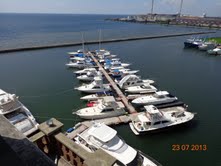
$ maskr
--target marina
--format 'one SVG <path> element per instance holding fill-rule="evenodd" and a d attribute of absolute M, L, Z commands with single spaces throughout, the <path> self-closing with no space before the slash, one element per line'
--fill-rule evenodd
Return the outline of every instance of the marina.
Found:
<path fill-rule="evenodd" d="M 96 158 L 103 153 L 103 159 L 107 162 L 114 162 L 115 160 L 101 150 L 97 151 L 93 155 L 79 148 L 72 140 L 79 134 L 88 129 L 96 123 L 103 123 L 113 127 L 128 145 L 145 153 L 151 156 L 163 165 L 187 165 L 189 161 L 194 162 L 198 161 L 202 165 L 207 162 L 217 164 L 220 160 L 216 157 L 219 151 L 216 147 L 218 142 L 219 132 L 218 117 L 207 111 L 212 110 L 219 115 L 218 94 L 220 81 L 218 75 L 219 65 L 219 57 L 214 58 L 212 57 L 204 56 L 204 52 L 198 52 L 193 50 L 183 49 L 183 45 L 184 37 L 175 37 L 168 39 L 155 39 L 147 41 L 143 40 L 135 42 L 110 43 L 102 44 L 105 48 L 118 55 L 122 62 L 131 63 L 131 71 L 138 70 L 141 72 L 132 74 L 143 76 L 142 78 L 153 80 L 156 83 L 152 84 L 160 91 L 167 91 L 177 97 L 179 101 L 156 105 L 157 109 L 163 112 L 177 111 L 181 113 L 187 109 L 193 113 L 197 112 L 197 114 L 191 122 L 184 126 L 178 126 L 175 129 L 157 132 L 156 134 L 150 134 L 139 136 L 135 135 L 128 124 L 132 122 L 139 113 L 144 113 L 143 108 L 138 108 L 131 104 L 132 100 L 138 97 L 153 95 L 151 94 L 128 94 L 123 91 L 111 73 L 108 71 L 104 70 L 126 98 L 128 103 L 133 106 L 136 112 L 130 113 L 116 117 L 88 120 L 82 120 L 77 115 L 72 113 L 82 108 L 89 107 L 90 103 L 80 99 L 84 94 L 72 89 L 79 86 L 80 81 L 74 77 L 73 69 L 67 69 L 65 65 L 69 59 L 65 53 L 80 49 L 78 47 L 60 48 L 27 52 L 21 52 L 6 54 L 2 54 L 0 62 L 2 74 L 2 79 L 1 86 L 5 91 L 19 95 L 22 102 L 31 110 L 33 115 L 37 118 L 42 130 L 37 136 L 30 139 L 34 141 L 40 139 L 44 134 L 44 128 L 48 124 L 40 125 L 50 117 L 55 117 L 64 123 L 64 130 L 67 135 L 61 133 L 53 135 L 56 140 L 62 153 L 62 158 L 73 164 L 85 160 L 85 163 L 95 163 L 85 158 Z M 174 144 L 207 144 L 211 151 L 197 152 L 175 152 L 170 148 Z M 116 90 L 112 89 L 113 93 L 107 96 L 113 96 L 117 102 L 123 102 Z M 110 84 L 103 73 L 104 84 Z M 92 45 L 89 50 L 95 50 L 98 46 Z M 208 86 L 212 87 L 216 87 L 216 90 L 207 89 Z M 84 157 L 80 159 L 75 156 L 75 152 L 80 157 Z M 100 68 L 95 63 L 95 70 Z M 75 125 L 72 130 L 66 130 Z M 57 125 L 57 121 L 53 120 L 54 124 Z M 7 76 L 3 73 L 7 70 Z M 187 103 L 190 107 L 185 107 Z M 15 87 L 16 91 L 11 88 Z M 7 68 L 8 64 L 11 68 Z M 213 100 L 210 96 L 214 96 Z M 93 99 L 91 104 L 93 107 Z"/>

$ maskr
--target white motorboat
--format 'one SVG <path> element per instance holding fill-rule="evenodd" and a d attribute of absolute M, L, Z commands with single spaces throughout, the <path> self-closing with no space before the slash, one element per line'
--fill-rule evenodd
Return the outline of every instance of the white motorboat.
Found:
<path fill-rule="evenodd" d="M 84 119 L 97 119 L 102 118 L 113 117 L 125 114 L 124 106 L 122 102 L 116 102 L 113 96 L 105 96 L 96 103 L 98 104 L 94 104 L 96 105 L 92 107 L 88 107 L 78 110 L 77 112 L 73 112 L 73 114 L 77 114 L 79 116 Z"/>
<path fill-rule="evenodd" d="M 144 84 L 146 85 L 134 86 L 128 87 L 125 91 L 125 92 L 132 93 L 153 93 L 157 91 L 157 89 L 153 86 L 149 84 Z"/>
<path fill-rule="evenodd" d="M 194 118 L 194 114 L 190 112 L 184 111 L 186 109 L 174 110 L 172 108 L 170 112 L 170 110 L 165 112 L 158 110 L 155 106 L 151 105 L 147 105 L 149 106 L 144 106 L 146 112 L 139 113 L 132 121 L 129 125 L 130 125 L 130 127 L 135 134 L 138 135 L 142 133 L 154 131 L 170 127 L 186 123 L 187 122 L 188 122 Z"/>
<path fill-rule="evenodd" d="M 207 54 L 214 55 L 221 55 L 221 48 L 218 48 L 217 46 L 217 48 L 206 51 L 209 53 Z"/>
<path fill-rule="evenodd" d="M 33 116 L 29 110 L 19 101 L 17 96 L 14 94 L 7 93 L 1 89 L 0 90 L 0 114 L 4 115 L 9 121 L 12 124 L 21 132 L 26 136 L 27 136 L 33 133 L 38 130 L 38 124 Z"/>
<path fill-rule="evenodd" d="M 98 123 L 94 123 L 93 125 L 82 132 L 75 137 L 74 136 L 74 141 L 80 146 L 84 149 L 91 153 L 95 153 L 97 150 L 101 150 L 105 151 L 103 155 L 109 155 L 116 159 L 116 160 L 113 165 L 114 166 L 118 166 L 122 165 L 126 166 L 161 166 L 161 164 L 139 151 L 138 151 L 130 146 L 123 140 L 119 137 L 117 135 L 117 131 L 104 124 Z"/>
<path fill-rule="evenodd" d="M 82 69 L 88 67 L 93 67 L 93 63 L 89 62 L 87 62 L 84 60 L 76 60 L 78 61 L 73 61 L 75 62 L 71 61 L 65 65 L 68 66 L 66 67 L 75 68 Z"/>
<path fill-rule="evenodd" d="M 118 61 L 110 62 L 112 61 L 108 62 L 106 60 L 106 63 L 104 63 L 104 69 L 111 69 L 115 67 L 125 67 L 123 68 L 130 66 L 130 64 L 126 63 L 122 63 L 119 61 Z"/>
<path fill-rule="evenodd" d="M 152 80 L 146 79 L 148 80 L 143 80 L 139 77 L 135 75 L 127 75 L 125 76 L 119 81 L 116 80 L 117 83 L 121 89 L 127 89 L 129 87 L 134 86 L 138 86 L 152 84 L 155 82 Z"/>
<path fill-rule="evenodd" d="M 94 68 L 85 68 L 82 70 L 80 70 L 73 72 L 77 75 L 81 75 L 88 74 L 86 73 L 93 71 L 91 72 L 98 71 Z"/>
<path fill-rule="evenodd" d="M 202 44 L 198 46 L 199 50 L 206 51 L 212 49 L 214 49 L 216 45 L 215 43 L 209 42 L 206 42 L 202 43 Z"/>
<path fill-rule="evenodd" d="M 119 77 L 123 77 L 130 74 L 131 75 L 136 73 L 140 71 L 138 70 L 133 70 L 127 69 L 123 68 L 125 69 L 120 69 L 110 70 L 110 76 L 111 74 L 114 78 Z"/>
<path fill-rule="evenodd" d="M 88 71 L 87 73 L 83 75 L 77 76 L 77 80 L 78 79 L 82 81 L 93 81 L 95 77 L 99 77 L 98 76 L 102 78 L 102 75 L 100 71 Z"/>
<path fill-rule="evenodd" d="M 111 96 L 114 94 L 111 92 L 99 92 L 99 93 L 88 95 L 85 96 L 80 98 L 80 99 L 90 101 L 92 101 L 96 100 L 101 99 L 106 96 Z"/>
<path fill-rule="evenodd" d="M 95 93 L 100 92 L 111 91 L 111 89 L 109 85 L 110 84 L 103 84 L 102 78 L 98 77 L 95 77 L 93 82 L 89 84 L 80 86 L 80 87 L 74 89 L 76 89 L 82 92 L 89 93 Z"/>
<path fill-rule="evenodd" d="M 158 91 L 151 95 L 143 96 L 137 98 L 133 100 L 132 101 L 133 104 L 142 105 L 155 105 L 169 103 L 176 101 L 177 101 L 177 97 L 173 96 L 166 91 Z"/>

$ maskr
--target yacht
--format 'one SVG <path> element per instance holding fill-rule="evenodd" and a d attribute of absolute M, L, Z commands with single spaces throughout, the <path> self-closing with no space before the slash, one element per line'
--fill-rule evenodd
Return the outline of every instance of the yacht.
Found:
<path fill-rule="evenodd" d="M 115 166 L 162 166 L 158 162 L 143 153 L 139 151 L 138 151 L 130 146 L 122 139 L 117 135 L 117 131 L 102 123 L 94 123 L 93 125 L 82 132 L 72 139 L 80 146 L 84 149 L 91 153 L 95 153 L 96 151 L 100 149 L 116 159 L 117 161 L 112 165 Z"/>
<path fill-rule="evenodd" d="M 209 53 L 207 54 L 214 55 L 221 55 L 221 48 L 217 47 L 217 48 L 206 51 Z"/>
<path fill-rule="evenodd" d="M 132 93 L 153 93 L 157 91 L 157 89 L 153 86 L 149 84 L 144 84 L 146 85 L 134 86 L 128 87 L 125 91 L 125 92 Z"/>
<path fill-rule="evenodd" d="M 190 38 L 192 39 L 188 39 L 184 42 L 184 46 L 187 48 L 198 48 L 204 41 L 202 39 L 196 38 Z"/>
<path fill-rule="evenodd" d="M 151 95 L 143 96 L 137 98 L 133 100 L 132 101 L 133 104 L 142 105 L 151 105 L 149 104 L 155 105 L 169 103 L 176 101 L 177 101 L 177 97 L 173 96 L 166 91 L 158 91 Z"/>
<path fill-rule="evenodd" d="M 82 69 L 88 67 L 92 67 L 95 65 L 91 62 L 88 62 L 84 60 L 73 60 L 75 61 L 71 60 L 70 62 L 66 64 L 67 67 L 74 68 Z"/>
<path fill-rule="evenodd" d="M 162 129 L 167 128 L 188 122 L 194 118 L 194 114 L 190 112 L 185 111 L 185 109 L 173 109 L 164 112 L 159 110 L 154 106 L 153 105 L 149 105 L 144 107 L 146 111 L 147 112 L 138 113 L 138 115 L 134 118 L 130 124 L 129 124 L 131 129 L 134 133 L 134 134 L 138 135 L 142 133 L 154 131 Z"/>
<path fill-rule="evenodd" d="M 85 85 L 80 86 L 80 87 L 74 89 L 81 91 L 82 92 L 89 93 L 93 93 L 102 92 L 111 91 L 111 89 L 109 85 L 110 84 L 103 84 L 102 78 L 98 77 L 94 77 L 94 81 L 92 83 Z"/>
<path fill-rule="evenodd" d="M 83 75 L 77 76 L 77 80 L 78 79 L 82 81 L 93 81 L 95 77 L 99 77 L 98 76 L 102 78 L 102 75 L 100 71 L 88 71 L 87 73 Z"/>
<path fill-rule="evenodd" d="M 115 78 L 119 78 L 120 76 L 120 78 L 126 76 L 127 75 L 131 75 L 136 73 L 140 71 L 138 70 L 133 70 L 127 69 L 123 68 L 125 69 L 120 69 L 110 70 L 110 75 Z"/>
<path fill-rule="evenodd" d="M 110 62 L 112 61 L 106 61 L 106 63 L 104 63 L 104 69 L 111 69 L 115 67 L 123 67 L 124 68 L 129 66 L 131 65 L 126 63 L 122 63 L 119 61 Z"/>
<path fill-rule="evenodd" d="M 89 73 L 87 72 L 91 72 L 98 71 L 94 68 L 85 68 L 82 70 L 80 70 L 73 72 L 77 75 L 83 75 Z"/>
<path fill-rule="evenodd" d="M 124 106 L 122 102 L 116 102 L 114 97 L 112 96 L 105 96 L 97 102 L 94 107 L 88 107 L 78 110 L 77 112 L 73 112 L 73 114 L 77 114 L 79 116 L 84 119 L 97 119 L 101 118 L 114 117 L 122 115 L 126 113 L 124 109 Z"/>
<path fill-rule="evenodd" d="M 0 90 L 0 114 L 4 115 L 9 121 L 12 125 L 13 125 L 21 132 L 26 136 L 27 136 L 33 133 L 38 130 L 38 124 L 33 116 L 29 110 L 19 101 L 17 96 L 15 94 L 11 94 L 6 92 L 1 89 Z"/>
<path fill-rule="evenodd" d="M 139 77 L 135 75 L 127 75 L 125 76 L 120 80 L 119 81 L 115 80 L 121 89 L 127 89 L 129 87 L 134 86 L 138 86 L 152 84 L 155 82 L 152 80 L 146 79 L 148 80 L 143 80 Z"/>
<path fill-rule="evenodd" d="M 114 94 L 111 92 L 99 92 L 94 94 L 88 95 L 85 96 L 80 98 L 81 100 L 92 101 L 96 100 L 101 99 L 106 96 L 111 96 Z"/>
<path fill-rule="evenodd" d="M 200 46 L 199 44 L 199 48 L 198 46 L 199 50 L 206 51 L 212 49 L 214 49 L 216 45 L 217 44 L 210 42 L 206 42 L 202 43 Z"/>

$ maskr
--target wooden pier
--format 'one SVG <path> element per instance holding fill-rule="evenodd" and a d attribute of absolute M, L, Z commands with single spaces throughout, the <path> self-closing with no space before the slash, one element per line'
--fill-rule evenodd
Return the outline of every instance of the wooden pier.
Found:
<path fill-rule="evenodd" d="M 118 96 L 121 100 L 127 109 L 130 114 L 135 113 L 137 112 L 133 106 L 129 103 L 127 98 L 116 84 L 113 80 L 108 74 L 106 71 L 94 56 L 91 52 L 87 53 L 89 54 L 95 63 L 96 63 L 99 68 L 99 69 L 103 74 L 109 82 L 114 90 L 117 94 Z"/>

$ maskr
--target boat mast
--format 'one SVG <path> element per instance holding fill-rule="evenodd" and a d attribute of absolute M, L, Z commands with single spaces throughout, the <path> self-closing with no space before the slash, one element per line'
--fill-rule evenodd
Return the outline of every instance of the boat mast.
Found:
<path fill-rule="evenodd" d="M 154 0 L 152 0 L 151 11 L 151 15 L 153 15 L 154 2 Z"/>
<path fill-rule="evenodd" d="M 99 31 L 99 51 L 101 48 L 101 28 Z"/>
<path fill-rule="evenodd" d="M 181 13 L 183 4 L 183 0 L 181 0 L 180 7 L 179 14 L 181 17 Z"/>
<path fill-rule="evenodd" d="M 85 51 L 84 38 L 84 36 L 83 31 L 82 33 L 81 31 L 82 43 L 82 47 L 84 53 Z"/>

